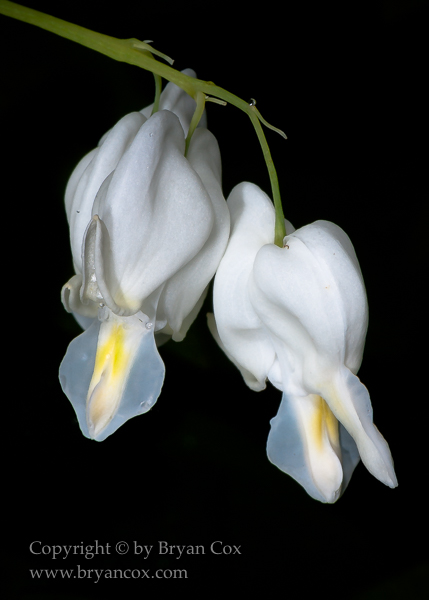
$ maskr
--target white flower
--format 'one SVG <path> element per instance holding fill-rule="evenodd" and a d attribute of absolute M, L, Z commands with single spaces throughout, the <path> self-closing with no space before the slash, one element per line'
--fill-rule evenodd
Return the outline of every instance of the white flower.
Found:
<path fill-rule="evenodd" d="M 74 406 L 82 432 L 88 437 L 102 441 L 128 419 L 149 410 L 157 400 L 164 380 L 164 366 L 156 348 L 155 335 L 163 341 L 171 336 L 177 341 L 181 340 L 197 314 L 226 245 L 229 232 L 229 214 L 221 189 L 221 169 L 219 149 L 214 136 L 205 128 L 197 127 L 185 159 L 185 137 L 196 103 L 177 87 L 169 84 L 161 96 L 160 111 L 150 117 L 150 108 L 126 115 L 101 140 L 99 146 L 82 159 L 69 180 L 65 197 L 74 265 L 76 273 L 63 288 L 62 297 L 65 308 L 74 315 L 85 331 L 71 343 L 60 367 L 60 380 L 64 391 Z"/>
<path fill-rule="evenodd" d="M 211 330 L 226 353 L 241 371 L 248 386 L 255 390 L 264 390 L 267 378 L 284 393 L 279 412 L 272 421 L 267 448 L 269 459 L 282 470 L 296 479 L 312 497 L 323 502 L 334 502 L 344 490 L 360 457 L 370 472 L 388 486 L 395 487 L 397 483 L 388 445 L 373 423 L 372 408 L 368 391 L 356 376 L 362 360 L 368 317 L 366 294 L 360 269 L 352 244 L 344 231 L 331 222 L 319 221 L 295 231 L 287 221 L 284 249 L 274 245 L 274 208 L 268 197 L 256 186 L 245 182 L 237 186 L 227 200 L 231 215 L 231 238 L 216 275 L 214 287 L 214 312 L 216 324 L 209 320 Z"/>

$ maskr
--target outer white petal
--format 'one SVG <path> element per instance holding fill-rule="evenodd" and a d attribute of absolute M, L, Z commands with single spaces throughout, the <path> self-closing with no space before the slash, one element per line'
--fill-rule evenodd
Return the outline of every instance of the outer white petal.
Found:
<path fill-rule="evenodd" d="M 184 134 L 177 117 L 170 112 L 162 111 L 152 116 L 140 129 L 133 142 L 120 161 L 108 185 L 103 187 L 97 199 L 99 217 L 104 224 L 103 235 L 99 237 L 100 245 L 95 252 L 103 254 L 103 277 L 99 275 L 98 263 L 95 268 L 98 285 L 104 298 L 110 295 L 121 310 L 111 309 L 119 313 L 132 314 L 140 310 L 143 301 L 193 258 L 203 247 L 212 230 L 214 217 L 211 200 L 200 179 L 184 156 Z"/>
<path fill-rule="evenodd" d="M 82 272 L 81 252 L 84 233 L 92 215 L 93 204 L 100 187 L 105 179 L 117 166 L 120 159 L 133 140 L 137 132 L 146 119 L 138 111 L 124 116 L 106 135 L 103 139 L 100 146 L 92 151 L 80 161 L 69 180 L 66 190 L 65 199 L 66 211 L 70 227 L 70 235 L 72 252 L 75 269 L 78 274 Z"/>
<path fill-rule="evenodd" d="M 360 365 L 367 325 L 367 307 L 365 291 L 360 271 L 333 233 L 346 237 L 341 229 L 330 223 L 320 222 L 303 228 L 285 238 L 286 248 L 279 248 L 271 244 L 263 247 L 256 257 L 249 288 L 252 305 L 270 332 L 282 340 L 289 353 L 289 362 L 295 374 L 294 380 L 305 383 L 305 391 L 316 384 L 311 380 L 314 372 L 313 363 L 321 367 L 323 361 L 326 373 L 343 364 L 349 364 L 355 372 Z M 312 246 L 308 238 L 312 239 Z"/>
<path fill-rule="evenodd" d="M 345 345 L 344 361 L 346 365 L 356 374 L 361 364 L 368 322 L 368 308 L 364 283 L 357 257 L 349 237 L 341 228 L 331 222 L 323 221 L 317 221 L 298 230 L 286 238 L 286 243 L 290 246 L 291 238 L 297 238 L 303 243 L 308 253 L 306 260 L 309 265 L 312 261 L 312 269 L 317 269 L 319 274 L 325 284 L 329 279 L 328 288 L 328 313 L 332 318 L 333 304 L 330 296 L 335 296 L 338 307 L 338 313 L 342 313 Z"/>
<path fill-rule="evenodd" d="M 156 401 L 160 393 L 164 377 L 164 366 L 155 345 L 153 328 L 146 326 L 147 318 L 141 312 L 137 316 L 118 318 L 113 315 L 101 322 L 96 319 L 86 331 L 72 341 L 60 366 L 60 380 L 63 390 L 75 409 L 82 432 L 85 436 L 100 441 L 104 440 L 123 424 L 128 419 L 148 411 Z"/>
<path fill-rule="evenodd" d="M 275 351 L 250 300 L 247 289 L 248 282 L 256 255 L 262 246 L 273 242 L 275 214 L 271 201 L 258 187 L 250 183 L 241 183 L 233 189 L 228 199 L 228 205 L 231 215 L 231 233 L 228 245 L 217 272 L 214 285 L 214 310 L 218 334 L 226 352 L 239 367 L 248 386 L 255 390 L 264 389 L 267 376 L 275 361 Z"/>
<path fill-rule="evenodd" d="M 72 213 L 80 209 L 72 206 L 80 200 L 76 197 L 76 191 L 81 178 L 96 154 L 99 148 L 94 148 L 81 159 L 73 171 L 67 183 L 65 194 L 65 205 L 66 213 L 69 225 L 72 219 Z M 91 208 L 89 208 L 88 214 L 90 218 Z"/>
<path fill-rule="evenodd" d="M 196 102 L 183 90 L 171 82 L 169 82 L 161 94 L 159 106 L 159 110 L 167 110 L 172 112 L 177 115 L 185 133 L 187 135 L 192 117 L 196 108 Z M 153 103 L 140 111 L 147 119 L 152 115 Z M 191 69 L 184 69 L 182 73 L 191 77 L 196 78 L 196 73 Z M 205 111 L 199 125 L 203 127 L 207 127 Z"/>
<path fill-rule="evenodd" d="M 220 154 L 217 142 L 213 135 L 207 130 L 203 128 L 199 128 L 194 132 L 187 156 L 189 163 L 198 175 L 211 200 L 214 216 L 213 227 L 204 245 L 196 256 L 166 282 L 158 306 L 158 316 L 165 319 L 173 333 L 173 339 L 180 341 L 185 335 L 187 330 L 199 311 L 194 309 L 198 302 L 199 309 L 206 294 L 206 287 L 214 275 L 227 245 L 230 227 L 229 211 L 222 192 L 221 183 L 221 165 Z"/>

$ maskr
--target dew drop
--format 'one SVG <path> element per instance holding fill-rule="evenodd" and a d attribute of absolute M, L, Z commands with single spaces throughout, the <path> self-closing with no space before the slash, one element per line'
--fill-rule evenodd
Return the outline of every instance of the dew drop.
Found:
<path fill-rule="evenodd" d="M 256 100 L 253 98 L 251 98 L 249 102 L 249 105 L 252 106 L 256 106 Z"/>
<path fill-rule="evenodd" d="M 147 322 L 145 325 L 146 329 L 150 330 L 151 329 L 153 325 L 152 322 Z"/>
<path fill-rule="evenodd" d="M 139 413 L 143 413 L 148 411 L 150 408 L 150 402 L 148 401 L 144 401 L 140 403 Z"/>

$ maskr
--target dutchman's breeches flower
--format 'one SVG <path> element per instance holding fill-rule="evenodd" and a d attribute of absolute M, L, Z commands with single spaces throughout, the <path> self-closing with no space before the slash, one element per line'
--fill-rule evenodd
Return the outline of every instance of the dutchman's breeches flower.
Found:
<path fill-rule="evenodd" d="M 397 483 L 388 445 L 373 423 L 372 409 L 368 391 L 356 376 L 362 360 L 368 317 L 366 294 L 358 261 L 350 240 L 342 229 L 330 222 L 319 221 L 296 230 L 287 222 L 283 249 L 274 244 L 274 208 L 268 197 L 252 183 L 242 183 L 233 190 L 228 200 L 231 217 L 231 238 L 215 277 L 214 292 L 214 313 L 216 324 L 211 320 L 210 327 L 222 348 L 241 371 L 248 386 L 257 391 L 265 388 L 267 378 L 284 393 L 277 417 L 272 420 L 267 449 L 270 461 L 297 480 L 312 497 L 323 502 L 335 502 L 346 487 L 360 457 L 370 472 L 388 486 L 395 487 Z"/>
<path fill-rule="evenodd" d="M 195 106 L 194 100 L 170 83 L 161 96 L 160 110 L 150 117 L 150 108 L 126 115 L 102 139 L 98 147 L 82 159 L 71 176 L 66 192 L 66 209 L 70 227 L 71 246 L 76 273 L 63 288 L 62 297 L 65 308 L 74 315 L 85 331 L 70 344 L 60 368 L 60 384 L 76 410 L 81 429 L 85 436 L 102 441 L 128 419 L 149 410 L 157 400 L 164 380 L 164 367 L 156 346 L 156 340 L 172 339 L 180 341 L 196 316 L 226 246 L 229 233 L 229 214 L 221 189 L 221 169 L 219 149 L 214 137 L 206 128 L 196 128 L 185 158 L 185 137 Z"/>

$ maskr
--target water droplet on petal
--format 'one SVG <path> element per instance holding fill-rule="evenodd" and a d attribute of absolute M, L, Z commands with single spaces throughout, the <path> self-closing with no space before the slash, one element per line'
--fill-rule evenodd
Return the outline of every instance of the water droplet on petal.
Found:
<path fill-rule="evenodd" d="M 138 411 L 140 414 L 148 411 L 151 407 L 151 402 L 147 400 L 142 402 L 141 401 L 140 406 L 139 411 Z"/>
<path fill-rule="evenodd" d="M 150 330 L 153 326 L 153 323 L 151 322 L 147 322 L 145 325 L 146 329 Z"/>

